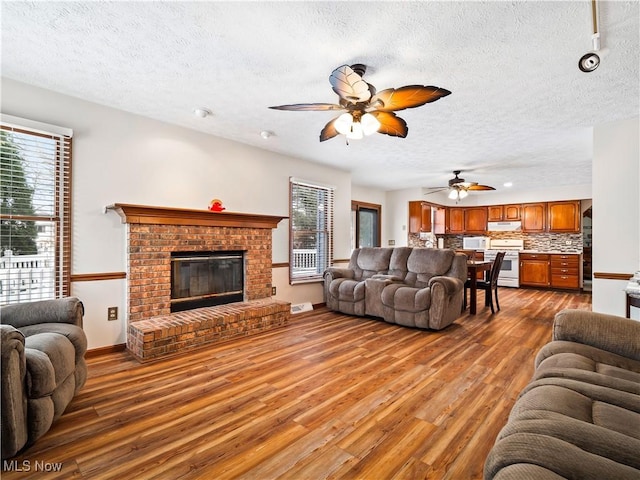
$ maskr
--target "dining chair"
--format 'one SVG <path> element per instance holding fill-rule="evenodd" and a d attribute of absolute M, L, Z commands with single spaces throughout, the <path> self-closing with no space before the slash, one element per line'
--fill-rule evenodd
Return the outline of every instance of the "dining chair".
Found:
<path fill-rule="evenodd" d="M 497 252 L 495 259 L 491 267 L 487 280 L 477 280 L 476 283 L 477 290 L 485 290 L 485 306 L 490 306 L 493 315 L 495 313 L 494 302 L 493 300 L 495 296 L 495 302 L 498 312 L 500 309 L 498 295 L 498 277 L 505 254 L 505 251 Z M 465 282 L 464 295 L 464 308 L 466 308 L 467 291 L 470 285 L 469 279 Z"/>

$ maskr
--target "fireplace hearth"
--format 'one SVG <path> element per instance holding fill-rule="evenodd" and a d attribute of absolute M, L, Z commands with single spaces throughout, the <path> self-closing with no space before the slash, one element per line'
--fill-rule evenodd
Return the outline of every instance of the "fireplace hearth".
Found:
<path fill-rule="evenodd" d="M 224 341 L 286 325 L 290 315 L 290 303 L 272 299 L 272 231 L 284 217 L 275 216 L 149 206 L 117 203 L 106 208 L 116 212 L 127 225 L 127 276 L 128 310 L 127 349 L 137 358 L 143 361 L 180 353 L 215 342 Z M 171 278 L 175 268 L 173 259 L 182 255 L 186 258 L 195 258 L 192 263 L 178 268 L 196 272 L 194 281 L 179 280 L 177 290 L 180 300 L 193 296 L 217 296 L 223 290 L 234 292 L 240 284 L 244 293 L 240 301 L 183 311 L 171 311 L 173 302 Z M 200 270 L 209 270 L 209 260 L 203 260 L 201 256 L 209 256 L 212 251 L 228 257 L 241 252 L 242 258 L 228 258 L 216 268 L 227 269 L 242 265 L 242 277 L 234 275 L 214 287 L 213 293 L 208 293 L 200 283 Z M 207 272 L 207 280 L 201 283 L 210 284 Z"/>
<path fill-rule="evenodd" d="M 171 252 L 171 312 L 176 312 L 199 308 L 225 304 L 244 300 L 244 251 L 216 251 L 209 252 L 196 251 L 192 252 Z"/>

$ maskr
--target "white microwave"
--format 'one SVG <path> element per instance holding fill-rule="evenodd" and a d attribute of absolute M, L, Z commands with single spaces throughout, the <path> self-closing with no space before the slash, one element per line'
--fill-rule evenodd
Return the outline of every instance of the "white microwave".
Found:
<path fill-rule="evenodd" d="M 463 237 L 463 249 L 468 250 L 484 250 L 489 249 L 489 237 L 479 236 L 477 237 Z"/>

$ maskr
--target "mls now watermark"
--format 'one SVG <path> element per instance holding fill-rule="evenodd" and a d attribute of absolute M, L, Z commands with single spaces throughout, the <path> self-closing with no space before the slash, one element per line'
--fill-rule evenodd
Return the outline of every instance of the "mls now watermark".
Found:
<path fill-rule="evenodd" d="M 62 470 L 63 462 L 48 462 L 36 460 L 35 461 L 27 460 L 17 461 L 19 460 L 3 460 L 3 471 L 22 472 L 58 472 Z"/>

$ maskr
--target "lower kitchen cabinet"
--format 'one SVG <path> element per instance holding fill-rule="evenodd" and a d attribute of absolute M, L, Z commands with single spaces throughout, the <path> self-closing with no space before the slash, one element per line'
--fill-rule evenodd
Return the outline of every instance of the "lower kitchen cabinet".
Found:
<path fill-rule="evenodd" d="M 580 289 L 580 263 L 580 255 L 576 254 L 552 254 L 550 257 L 551 279 L 551 285 L 553 288 L 572 289 Z"/>
<path fill-rule="evenodd" d="M 520 256 L 520 286 L 550 287 L 549 268 L 549 254 L 540 254 L 522 253 Z"/>
<path fill-rule="evenodd" d="M 581 271 L 581 254 L 566 254 L 522 253 L 520 256 L 520 286 L 544 287 L 548 287 L 560 289 L 574 289 L 579 290 L 581 287 L 580 283 Z"/>

